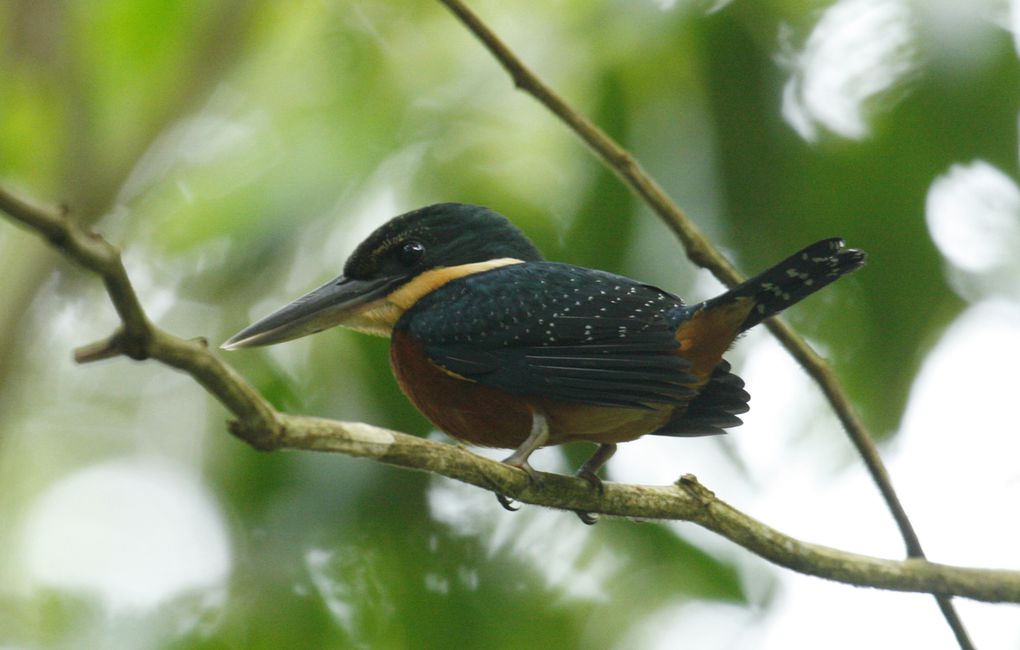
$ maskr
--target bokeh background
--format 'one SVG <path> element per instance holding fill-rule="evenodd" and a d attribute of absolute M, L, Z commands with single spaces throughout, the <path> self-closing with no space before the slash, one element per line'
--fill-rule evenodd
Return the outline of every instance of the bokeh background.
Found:
<path fill-rule="evenodd" d="M 32 234 L 0 220 L 0 647 L 9 648 L 520 648 L 763 648 L 956 647 L 931 597 L 861 590 L 790 574 L 690 525 L 607 521 L 584 528 L 573 515 L 531 508 L 505 513 L 488 493 L 424 475 L 330 454 L 256 452 L 225 433 L 226 412 L 191 380 L 157 364 L 117 360 L 78 368 L 70 350 L 109 334 L 117 322 L 98 280 L 70 266 Z M 474 7 L 552 86 L 625 145 L 744 272 L 754 272 L 821 237 L 839 235 L 871 254 L 869 266 L 788 313 L 789 320 L 831 361 L 876 436 L 930 558 L 950 563 L 1020 569 L 1020 438 L 1015 407 L 1020 363 L 1020 206 L 1018 147 L 1020 2 L 935 0 L 573 1 L 518 3 L 477 0 Z M 687 262 L 676 240 L 559 122 L 511 84 L 500 68 L 437 2 L 348 0 L 6 1 L 0 4 L 0 183 L 41 200 L 61 203 L 123 248 L 128 270 L 152 319 L 175 334 L 220 341 L 266 312 L 334 275 L 357 242 L 388 217 L 433 201 L 483 203 L 512 217 L 551 258 L 632 275 L 698 301 L 719 292 L 719 284 Z M 687 471 L 743 510 L 797 537 L 859 552 L 901 558 L 903 547 L 880 499 L 815 386 L 765 332 L 753 332 L 730 355 L 754 396 L 746 424 L 722 439 L 644 439 L 624 446 L 607 468 L 612 480 L 666 485 Z M 225 357 L 278 407 L 295 412 L 366 422 L 445 440 L 404 400 L 388 370 L 387 341 L 336 330 L 289 344 Z M 1020 648 L 1020 609 L 962 601 L 959 610 L 980 648 Z M 588 449 L 540 451 L 537 467 L 569 472 Z"/>

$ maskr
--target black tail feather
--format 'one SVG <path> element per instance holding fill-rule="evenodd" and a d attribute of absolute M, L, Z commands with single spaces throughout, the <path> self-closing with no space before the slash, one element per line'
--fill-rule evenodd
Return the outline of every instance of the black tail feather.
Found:
<path fill-rule="evenodd" d="M 695 399 L 690 402 L 687 409 L 680 411 L 653 435 L 684 437 L 715 435 L 725 433 L 724 429 L 737 426 L 743 423 L 737 415 L 748 412 L 750 395 L 744 389 L 744 382 L 740 377 L 732 373 L 730 364 L 724 360 L 717 365 L 708 381 Z"/>
<path fill-rule="evenodd" d="M 705 307 L 710 308 L 743 297 L 752 297 L 755 302 L 755 307 L 741 326 L 740 331 L 744 331 L 800 301 L 843 276 L 856 270 L 865 263 L 866 255 L 863 251 L 845 248 L 841 238 L 830 238 L 812 244 L 765 271 L 706 303 Z"/>

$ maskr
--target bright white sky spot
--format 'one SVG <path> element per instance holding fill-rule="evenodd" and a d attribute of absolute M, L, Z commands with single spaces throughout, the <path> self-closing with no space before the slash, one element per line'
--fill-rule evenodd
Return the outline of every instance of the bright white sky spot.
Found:
<path fill-rule="evenodd" d="M 1014 261 L 1020 248 L 1020 191 L 1014 181 L 1004 173 L 986 162 L 978 160 L 966 165 L 953 165 L 947 173 L 935 179 L 929 190 L 926 202 L 927 223 L 933 240 L 949 262 L 964 271 L 984 272 Z"/>
<path fill-rule="evenodd" d="M 687 647 L 702 650 L 712 648 L 725 649 L 758 648 L 757 640 L 753 635 L 756 628 L 755 623 L 761 620 L 761 613 L 742 605 L 716 604 L 703 601 L 687 601 L 664 607 L 651 614 L 641 625 L 633 627 L 615 647 L 621 650 L 639 648 L 643 650 L 670 650 Z"/>
<path fill-rule="evenodd" d="M 1010 2 L 1008 23 L 1013 36 L 1015 48 L 1020 55 L 1020 0 L 1013 0 Z"/>
<path fill-rule="evenodd" d="M 63 478 L 37 499 L 30 509 L 23 532 L 23 559 L 31 578 L 39 585 L 98 598 L 112 610 L 146 610 L 189 590 L 219 586 L 227 577 L 231 563 L 231 553 L 224 518 L 197 476 L 180 466 L 146 458 L 121 458 L 84 468 Z"/>
<path fill-rule="evenodd" d="M 910 477 L 900 487 L 907 511 L 914 517 L 929 554 L 939 561 L 965 565 L 1020 569 L 1020 516 L 1004 516 L 1003 508 L 1020 504 L 1020 430 L 1013 407 L 1018 393 L 1016 370 L 1020 365 L 1020 305 L 997 299 L 971 305 L 953 324 L 925 362 L 914 384 L 904 419 L 893 476 Z M 1020 633 L 1020 616 L 1016 616 L 1016 633 Z"/>
<path fill-rule="evenodd" d="M 842 0 L 827 8 L 810 34 L 802 51 L 786 54 L 787 63 L 792 67 L 792 75 L 784 87 L 782 113 L 787 122 L 807 141 L 817 140 L 819 126 L 847 139 L 863 139 L 870 133 L 866 121 L 867 103 L 894 87 L 915 68 L 915 52 L 911 10 L 905 0 Z"/>

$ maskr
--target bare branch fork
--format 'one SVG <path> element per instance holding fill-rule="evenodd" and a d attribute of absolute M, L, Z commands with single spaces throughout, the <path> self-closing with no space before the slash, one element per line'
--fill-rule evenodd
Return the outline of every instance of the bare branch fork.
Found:
<path fill-rule="evenodd" d="M 520 501 L 536 505 L 635 518 L 689 521 L 719 534 L 767 560 L 799 572 L 849 584 L 891 590 L 961 596 L 988 602 L 1020 603 L 1020 571 L 963 568 L 914 559 L 900 561 L 868 557 L 794 539 L 746 515 L 721 500 L 689 474 L 671 486 L 648 486 L 605 483 L 605 493 L 599 497 L 583 479 L 546 473 L 542 487 L 536 489 L 522 472 L 454 445 L 436 442 L 362 423 L 344 422 L 278 413 L 251 385 L 210 351 L 203 340 L 183 340 L 153 325 L 145 314 L 124 267 L 119 250 L 97 234 L 85 231 L 62 210 L 34 205 L 0 188 L 0 210 L 47 239 L 56 250 L 102 278 L 122 324 L 111 337 L 75 350 L 75 359 L 82 363 L 123 355 L 138 360 L 153 359 L 191 375 L 238 419 L 229 425 L 232 433 L 259 450 L 294 449 L 341 453 L 441 475 L 485 489 L 513 495 Z"/>
<path fill-rule="evenodd" d="M 692 262 L 708 270 L 730 289 L 745 279 L 727 258 L 718 251 L 696 225 L 668 196 L 655 180 L 650 177 L 632 155 L 583 115 L 575 110 L 531 71 L 489 27 L 460 0 L 440 0 L 478 39 L 508 73 L 517 88 L 533 96 L 580 137 L 607 166 L 674 231 Z M 782 320 L 776 316 L 765 323 L 781 343 L 821 388 L 877 486 L 898 527 L 909 557 L 925 558 L 920 541 L 899 499 L 873 439 L 829 365 L 810 345 Z M 963 650 L 973 647 L 959 618 L 948 598 L 937 597 L 938 604 Z"/>

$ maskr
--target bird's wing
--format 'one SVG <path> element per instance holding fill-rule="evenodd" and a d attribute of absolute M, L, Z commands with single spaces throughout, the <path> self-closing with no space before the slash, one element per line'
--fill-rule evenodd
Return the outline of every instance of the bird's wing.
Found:
<path fill-rule="evenodd" d="M 731 365 L 723 359 L 716 367 L 707 382 L 699 391 L 698 395 L 688 404 L 687 408 L 677 413 L 659 429 L 652 433 L 656 435 L 682 437 L 716 435 L 725 433 L 724 429 L 739 426 L 743 421 L 737 416 L 748 411 L 750 395 L 744 388 L 744 381 L 732 372 Z"/>
<path fill-rule="evenodd" d="M 410 309 L 400 325 L 421 343 L 431 362 L 461 377 L 512 393 L 606 406 L 641 408 L 660 403 L 685 404 L 693 397 L 696 378 L 689 374 L 690 362 L 677 354 L 675 331 L 677 311 L 683 309 L 682 301 L 665 291 L 616 275 L 561 264 L 544 262 L 513 265 L 458 279 L 429 294 Z"/>

